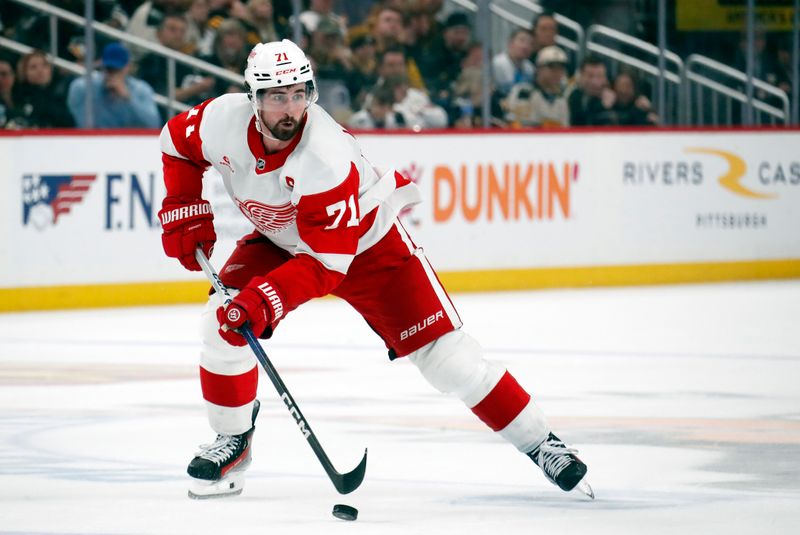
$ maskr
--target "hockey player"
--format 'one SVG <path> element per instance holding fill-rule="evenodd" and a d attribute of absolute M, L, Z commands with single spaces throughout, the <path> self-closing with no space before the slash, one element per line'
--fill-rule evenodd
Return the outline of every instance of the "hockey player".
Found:
<path fill-rule="evenodd" d="M 210 203 L 202 199 L 202 174 L 211 165 L 219 172 L 230 198 L 256 229 L 241 239 L 219 274 L 225 286 L 240 291 L 225 309 L 220 296 L 212 294 L 203 315 L 200 379 L 211 427 L 217 434 L 216 440 L 199 451 L 189 465 L 190 497 L 199 498 L 240 494 L 243 487 L 257 412 L 257 363 L 237 328 L 248 322 L 258 337 L 269 338 L 280 321 L 290 312 L 310 299 L 333 293 L 353 306 L 387 345 L 390 359 L 407 357 L 437 390 L 457 395 L 478 418 L 540 466 L 547 478 L 565 491 L 578 487 L 591 496 L 591 488 L 583 481 L 587 466 L 551 432 L 540 410 L 507 369 L 484 359 L 479 344 L 461 329 L 461 319 L 424 254 L 396 218 L 399 211 L 421 199 L 416 186 L 394 170 L 379 172 L 364 158 L 356 140 L 316 104 L 317 92 L 311 65 L 301 49 L 289 40 L 256 45 L 250 54 L 245 72 L 246 94 L 229 94 L 207 101 L 171 119 L 160 133 L 167 194 L 160 212 L 165 252 L 190 270 L 201 270 L 193 253 L 198 246 L 209 256 L 216 239 Z"/>

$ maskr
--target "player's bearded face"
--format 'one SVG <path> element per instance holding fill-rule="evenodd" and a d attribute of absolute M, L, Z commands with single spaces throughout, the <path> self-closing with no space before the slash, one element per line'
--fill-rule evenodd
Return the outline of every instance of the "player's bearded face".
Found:
<path fill-rule="evenodd" d="M 262 114 L 262 118 L 266 127 L 275 138 L 284 141 L 290 140 L 297 132 L 299 128 L 299 119 L 291 116 L 288 113 L 271 123 Z"/>
<path fill-rule="evenodd" d="M 278 88 L 270 90 L 259 96 L 262 123 L 269 131 L 274 138 L 283 141 L 290 140 L 297 132 L 303 115 L 309 103 L 305 84 L 298 84 L 287 88 Z"/>

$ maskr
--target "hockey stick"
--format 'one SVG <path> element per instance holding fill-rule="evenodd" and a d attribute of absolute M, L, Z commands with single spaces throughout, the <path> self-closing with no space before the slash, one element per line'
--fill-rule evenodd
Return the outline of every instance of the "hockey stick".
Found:
<path fill-rule="evenodd" d="M 367 456 L 367 448 L 359 465 L 350 472 L 342 474 L 335 469 L 285 385 L 247 322 L 237 330 L 245 339 L 266 373 L 315 454 L 319 460 L 337 491 L 341 494 L 347 494 L 357 489 L 362 482 L 365 475 Z M 232 297 L 201 249 L 197 249 L 195 255 L 197 260 L 216 291 L 225 298 L 224 305 L 230 304 Z"/>

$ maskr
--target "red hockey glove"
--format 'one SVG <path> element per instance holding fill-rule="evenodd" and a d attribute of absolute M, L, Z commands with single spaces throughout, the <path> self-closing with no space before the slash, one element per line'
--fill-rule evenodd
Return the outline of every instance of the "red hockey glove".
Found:
<path fill-rule="evenodd" d="M 202 270 L 195 257 L 195 250 L 199 245 L 208 258 L 210 256 L 216 239 L 213 223 L 213 215 L 210 203 L 204 200 L 197 199 L 187 202 L 168 197 L 164 201 L 163 208 L 157 213 L 163 227 L 162 242 L 166 255 L 173 258 L 177 258 L 187 270 L 198 271 Z"/>
<path fill-rule="evenodd" d="M 243 336 L 233 330 L 242 326 L 245 322 L 249 322 L 251 328 L 256 337 L 260 336 L 283 316 L 284 310 L 282 299 L 265 278 L 255 277 L 241 291 L 226 308 L 221 305 L 216 312 L 218 321 L 220 325 L 219 335 L 231 345 L 243 346 L 247 343 Z"/>

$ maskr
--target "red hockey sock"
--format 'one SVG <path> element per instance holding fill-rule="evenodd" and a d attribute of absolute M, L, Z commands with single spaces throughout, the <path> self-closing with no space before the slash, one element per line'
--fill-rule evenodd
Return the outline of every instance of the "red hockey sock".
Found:
<path fill-rule="evenodd" d="M 241 375 L 222 375 L 211 372 L 200 366 L 200 377 L 203 396 L 205 400 L 219 406 L 228 407 L 239 407 L 253 401 L 256 397 L 258 376 L 258 370 L 256 366 Z"/>
<path fill-rule="evenodd" d="M 480 419 L 494 431 L 500 431 L 515 419 L 527 405 L 530 400 L 530 396 L 507 370 L 495 387 L 476 405 L 471 409 Z"/>

